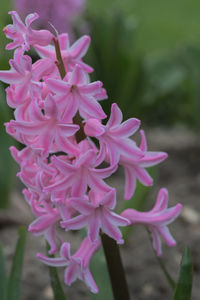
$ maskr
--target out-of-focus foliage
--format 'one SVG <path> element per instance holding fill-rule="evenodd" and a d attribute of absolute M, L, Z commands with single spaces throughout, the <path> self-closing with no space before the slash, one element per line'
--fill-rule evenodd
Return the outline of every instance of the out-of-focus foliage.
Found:
<path fill-rule="evenodd" d="M 0 142 L 1 140 L 0 146 L 1 144 L 0 151 L 0 208 L 5 208 L 8 206 L 8 202 L 11 188 L 13 183 L 14 173 L 14 162 L 11 158 L 11 157 L 10 153 L 8 149 L 13 143 L 13 139 L 7 135 L 3 124 L 4 122 L 8 122 L 11 118 L 11 112 L 6 103 L 4 90 L 5 86 L 4 85 L 0 83 Z"/>
<path fill-rule="evenodd" d="M 198 115 L 200 104 L 199 76 L 200 64 L 200 48 L 196 42 L 195 46 L 189 45 L 182 45 L 180 41 L 173 50 L 165 49 L 165 51 L 148 53 L 143 49 L 138 48 L 138 40 L 141 24 L 138 17 L 130 14 L 125 14 L 124 9 L 118 9 L 122 6 L 117 6 L 118 0 L 115 4 L 111 0 L 107 4 L 104 13 L 102 14 L 102 8 L 96 4 L 97 10 L 90 10 L 88 17 L 91 30 L 92 41 L 88 56 L 88 61 L 96 69 L 92 76 L 95 80 L 100 79 L 107 90 L 110 101 L 103 102 L 104 108 L 108 113 L 111 101 L 117 102 L 123 111 L 126 118 L 134 116 L 139 118 L 148 125 L 154 125 L 169 126 L 181 122 L 200 130 L 200 123 Z M 139 5 L 137 1 L 133 1 L 137 7 L 136 12 Z M 165 37 L 169 39 L 170 27 L 169 26 L 169 33 Z M 131 7 L 131 3 L 127 0 L 126 3 Z M 186 9 L 187 5 L 183 3 L 183 7 Z M 158 15 L 154 15 L 155 20 Z M 187 38 L 187 33 L 183 39 Z"/>
<path fill-rule="evenodd" d="M 21 283 L 23 264 L 26 239 L 26 237 L 27 229 L 24 227 L 20 227 L 18 231 L 18 239 L 15 252 L 13 258 L 10 274 L 8 280 L 5 268 L 5 258 L 3 252 L 3 248 L 1 244 L 0 245 L 0 292 L 1 300 L 20 300 L 21 298 Z"/>
<path fill-rule="evenodd" d="M 193 281 L 193 270 L 191 253 L 189 248 L 187 247 L 185 247 L 181 262 L 181 264 L 179 272 L 179 276 L 174 295 L 173 300 L 190 300 L 191 298 L 192 287 Z"/>

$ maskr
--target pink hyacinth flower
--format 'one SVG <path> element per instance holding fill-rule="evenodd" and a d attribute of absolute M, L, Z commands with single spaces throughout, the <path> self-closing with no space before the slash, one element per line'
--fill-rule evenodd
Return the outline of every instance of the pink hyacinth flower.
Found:
<path fill-rule="evenodd" d="M 30 204 L 33 212 L 37 217 L 29 226 L 28 229 L 32 234 L 37 236 L 44 235 L 50 246 L 49 254 L 53 254 L 57 252 L 58 248 L 56 241 L 57 240 L 61 243 L 61 239 L 57 232 L 56 225 L 60 219 L 61 217 L 57 209 L 52 207 L 46 202 L 44 207 L 40 207 L 42 205 L 33 199 L 32 200 L 29 204 Z M 24 194 L 30 193 L 26 190 L 24 190 Z"/>
<path fill-rule="evenodd" d="M 52 23 L 54 27 L 58 30 L 59 33 L 64 32 L 69 32 L 71 37 L 73 31 L 72 24 L 75 18 L 79 16 L 83 12 L 85 5 L 85 0 L 41 0 L 13 0 L 15 6 L 17 11 L 24 16 L 33 12 L 36 12 L 41 16 L 36 24 L 38 28 L 47 28 L 48 22 Z"/>
<path fill-rule="evenodd" d="M 151 211 L 147 212 L 140 212 L 133 209 L 126 209 L 121 215 L 129 220 L 133 225 L 138 224 L 142 224 L 148 227 L 152 234 L 153 242 L 153 246 L 158 256 L 161 256 L 162 252 L 160 235 L 163 237 L 168 246 L 175 246 L 176 242 L 170 232 L 167 226 L 171 223 L 177 218 L 180 213 L 182 206 L 180 203 L 173 207 L 168 208 L 168 192 L 166 188 L 162 188 L 159 192 L 156 203 L 154 207 Z"/>
<path fill-rule="evenodd" d="M 46 73 L 49 73 L 53 66 L 50 63 L 48 59 L 39 60 L 32 65 L 32 58 L 27 55 L 23 55 L 21 49 L 16 49 L 14 55 L 14 59 L 10 59 L 9 64 L 10 62 L 11 70 L 0 71 L 0 80 L 6 83 L 12 84 L 12 95 L 8 94 L 14 98 L 15 98 L 15 102 L 21 104 L 26 98 L 29 91 L 30 97 L 36 97 L 40 92 L 42 85 L 39 81 Z M 9 94 L 11 91 L 9 88 Z"/>
<path fill-rule="evenodd" d="M 90 260 L 93 254 L 99 249 L 100 245 L 100 239 L 95 243 L 91 243 L 87 236 L 81 243 L 80 247 L 74 255 L 70 256 L 70 244 L 66 242 L 62 245 L 60 252 L 60 258 L 51 258 L 47 257 L 40 253 L 37 254 L 37 258 L 38 258 L 44 263 L 51 266 L 60 267 L 65 266 L 66 268 L 64 278 L 65 283 L 70 286 L 77 278 L 83 281 L 88 287 L 92 293 L 98 293 L 98 288 L 95 282 L 89 269 Z"/>
<path fill-rule="evenodd" d="M 37 44 L 43 46 L 44 46 L 48 45 L 51 41 L 53 37 L 53 36 L 49 31 L 45 30 L 39 30 L 37 31 L 32 29 L 30 25 L 35 20 L 40 17 L 37 13 L 33 13 L 28 15 L 25 20 L 25 24 L 23 23 L 18 14 L 16 11 L 11 11 L 8 13 L 12 16 L 13 24 L 7 25 L 3 30 L 3 31 L 7 38 L 11 39 L 14 41 L 8 44 L 7 43 L 6 49 L 11 50 L 20 47 L 24 50 L 22 51 L 27 51 L 30 49 L 30 45 L 34 45 Z"/>
<path fill-rule="evenodd" d="M 52 79 L 49 79 L 46 81 L 48 88 L 56 94 L 57 101 L 62 108 L 63 105 L 66 109 L 65 114 L 69 115 L 74 117 L 78 110 L 79 110 L 81 116 L 86 119 L 90 117 L 95 117 L 101 119 L 106 118 L 106 114 L 103 111 L 101 105 L 96 100 L 102 100 L 107 98 L 106 91 L 102 87 L 103 84 L 99 81 L 94 82 L 90 83 L 88 74 L 78 65 L 76 65 L 73 71 L 70 75 L 68 81 Z M 66 98 L 67 100 L 67 107 L 66 104 Z"/>
<path fill-rule="evenodd" d="M 108 152 L 110 164 L 114 164 L 118 163 L 121 155 L 122 155 L 130 159 L 134 159 L 136 160 L 142 158 L 143 154 L 141 150 L 137 147 L 135 142 L 129 138 L 131 136 L 137 131 L 140 125 L 140 121 L 138 119 L 132 118 L 122 123 L 122 113 L 120 109 L 116 103 L 113 103 L 111 109 L 111 114 L 109 119 L 105 127 L 99 120 L 92 118 L 87 121 L 84 128 L 85 134 L 92 137 L 96 137 L 99 141 L 100 145 L 100 150 L 99 157 L 104 158 Z"/>
<path fill-rule="evenodd" d="M 6 126 L 8 130 L 13 129 L 18 133 L 25 136 L 26 140 L 26 144 L 33 148 L 41 149 L 45 155 L 49 153 L 49 152 L 54 151 L 54 147 L 55 145 L 64 151 L 78 154 L 79 152 L 76 146 L 71 143 L 68 138 L 69 137 L 75 134 L 75 133 L 79 128 L 79 126 L 75 124 L 63 122 L 62 118 L 61 118 L 59 109 L 53 97 L 50 94 L 45 101 L 44 106 L 44 115 L 38 106 L 37 106 L 33 100 L 32 105 L 32 112 L 31 116 L 32 120 L 31 122 L 19 121 L 10 121 L 10 123 L 7 123 Z M 32 139 L 29 138 L 32 137 Z"/>
<path fill-rule="evenodd" d="M 65 66 L 66 72 L 70 71 L 74 71 L 73 70 L 76 64 L 79 64 L 85 71 L 89 73 L 93 72 L 93 69 L 82 61 L 83 56 L 85 55 L 89 47 L 90 43 L 90 37 L 86 35 L 83 36 L 70 46 L 68 34 L 59 34 L 58 39 L 61 51 L 61 55 Z M 53 45 L 49 45 L 45 47 L 43 47 L 38 45 L 34 45 L 34 47 L 41 58 L 46 58 L 51 59 L 53 64 L 57 60 L 56 55 L 55 48 Z M 55 67 L 57 71 L 57 67 L 55 66 Z"/>
<path fill-rule="evenodd" d="M 117 165 L 113 165 L 107 168 L 101 169 L 95 169 L 96 155 L 96 150 L 89 150 L 78 158 L 74 164 L 70 164 L 60 159 L 55 156 L 52 157 L 52 161 L 56 168 L 63 174 L 63 178 L 59 178 L 55 183 L 44 188 L 44 192 L 64 191 L 71 187 L 71 197 L 78 197 L 82 196 L 86 193 L 88 185 L 92 189 L 104 193 L 110 191 L 110 187 L 102 180 L 108 177 L 117 170 Z"/>
<path fill-rule="evenodd" d="M 145 134 L 143 130 L 140 130 L 141 137 L 141 141 L 140 148 L 144 155 L 141 159 L 137 160 L 129 159 L 129 158 L 122 155 L 120 158 L 119 164 L 123 166 L 125 171 L 125 192 L 124 196 L 125 200 L 129 200 L 133 195 L 135 190 L 136 184 L 136 179 L 138 179 L 142 184 L 146 186 L 150 186 L 153 184 L 153 180 L 145 168 L 151 167 L 156 165 L 164 160 L 168 157 L 167 153 L 163 152 L 157 152 L 147 151 L 147 146 Z"/>
<path fill-rule="evenodd" d="M 122 217 L 111 211 L 116 207 L 116 193 L 114 189 L 107 193 L 108 194 L 102 195 L 95 193 L 92 189 L 89 193 L 89 199 L 75 198 L 71 200 L 71 206 L 78 211 L 81 215 L 75 217 L 67 221 L 61 222 L 62 227 L 68 230 L 72 229 L 75 230 L 88 226 L 88 236 L 92 243 L 98 240 L 99 234 L 100 229 L 109 236 L 117 241 L 118 244 L 121 244 L 125 241 L 123 241 L 121 232 L 118 228 L 118 226 L 126 226 L 130 224 L 129 220 Z"/>

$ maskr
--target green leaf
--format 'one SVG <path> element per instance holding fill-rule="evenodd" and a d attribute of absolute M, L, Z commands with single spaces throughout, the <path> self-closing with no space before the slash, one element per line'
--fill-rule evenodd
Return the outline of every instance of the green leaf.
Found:
<path fill-rule="evenodd" d="M 90 299 L 93 300 L 103 300 L 101 299 L 108 300 L 113 300 L 113 296 L 112 292 L 111 285 L 106 264 L 105 257 L 102 246 L 97 253 L 94 256 L 91 262 L 91 271 L 95 276 L 95 281 L 97 284 L 99 289 L 99 293 L 97 294 L 92 294 Z"/>
<path fill-rule="evenodd" d="M 21 288 L 21 281 L 23 264 L 25 247 L 26 239 L 26 233 L 27 231 L 25 227 L 19 227 L 18 233 L 19 235 L 13 260 L 12 266 L 8 282 L 7 299 L 8 300 L 20 300 Z"/>
<path fill-rule="evenodd" d="M 63 290 L 62 284 L 61 284 L 57 270 L 57 268 L 56 267 L 48 266 L 50 277 L 51 285 L 53 292 L 54 296 L 54 300 L 66 300 L 65 294 Z M 52 258 L 54 257 L 54 255 L 50 255 L 48 254 L 49 257 Z M 47 243 L 47 252 L 49 249 L 49 247 Z"/>
<path fill-rule="evenodd" d="M 7 277 L 5 267 L 5 257 L 4 257 L 2 245 L 0 243 L 0 285 L 1 299 L 4 300 L 6 299 L 7 281 Z"/>
<path fill-rule="evenodd" d="M 176 286 L 175 292 L 173 300 L 189 300 L 191 299 L 192 285 L 193 275 L 193 271 L 192 260 L 190 251 L 188 247 L 185 247 L 184 252 L 182 258 L 179 274 L 179 277 L 178 282 Z"/>

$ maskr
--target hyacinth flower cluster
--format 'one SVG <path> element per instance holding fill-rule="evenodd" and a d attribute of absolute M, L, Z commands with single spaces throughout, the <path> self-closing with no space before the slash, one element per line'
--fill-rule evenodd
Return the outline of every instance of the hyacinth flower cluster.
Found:
<path fill-rule="evenodd" d="M 29 231 L 35 236 L 44 236 L 50 247 L 49 254 L 56 254 L 55 258 L 50 258 L 40 253 L 36 256 L 45 264 L 59 267 L 64 265 L 65 269 L 64 281 L 68 286 L 78 278 L 86 283 L 91 292 L 98 293 L 98 288 L 89 268 L 91 258 L 101 245 L 100 236 L 104 234 L 115 240 L 118 245 L 124 243 L 120 227 L 129 225 L 141 224 L 147 226 L 152 235 L 154 248 L 158 256 L 162 255 L 161 246 L 161 236 L 170 247 L 176 244 L 167 226 L 176 219 L 181 209 L 181 204 L 168 208 L 168 194 L 165 188 L 160 189 L 154 208 L 148 212 L 140 212 L 133 209 L 127 209 L 118 214 L 115 211 L 117 199 L 116 189 L 106 183 L 105 179 L 110 177 L 121 166 L 125 173 L 125 180 L 124 199 L 128 200 L 133 197 L 137 181 L 147 186 L 153 185 L 153 180 L 149 174 L 147 168 L 158 164 L 167 158 L 167 153 L 148 151 L 144 130 L 140 130 L 141 142 L 139 147 L 132 137 L 140 129 L 140 120 L 133 118 L 123 121 L 122 112 L 116 103 L 112 103 L 110 117 L 105 114 L 99 102 L 108 98 L 101 81 L 91 82 L 89 74 L 94 70 L 81 60 L 88 50 L 90 42 L 90 36 L 83 36 L 71 45 L 67 33 L 63 33 L 56 37 L 50 32 L 46 30 L 33 30 L 31 24 L 39 17 L 36 13 L 28 15 L 23 23 L 16 11 L 10 11 L 13 23 L 4 28 L 4 34 L 13 41 L 6 46 L 8 50 L 14 49 L 14 58 L 9 60 L 10 70 L 0 72 L 0 80 L 11 85 L 6 90 L 8 105 L 14 109 L 14 119 L 5 124 L 7 132 L 25 147 L 21 150 L 11 146 L 10 150 L 12 155 L 21 168 L 17 175 L 27 187 L 22 191 L 36 219 L 29 226 Z M 70 243 L 61 237 L 60 230 L 78 230 L 87 227 L 87 234 L 74 254 L 70 254 Z M 40 57 L 35 63 L 26 53 L 32 46 Z"/>
<path fill-rule="evenodd" d="M 33 12 L 37 12 L 40 16 L 40 18 L 36 25 L 35 23 L 36 28 L 45 28 L 49 27 L 49 22 L 52 23 L 59 33 L 68 32 L 70 37 L 74 36 L 73 23 L 76 19 L 78 17 L 82 15 L 85 9 L 86 1 L 84 0 L 56 0 L 58 1 L 52 0 L 12 0 L 14 8 L 23 16 L 25 17 L 29 14 Z"/>

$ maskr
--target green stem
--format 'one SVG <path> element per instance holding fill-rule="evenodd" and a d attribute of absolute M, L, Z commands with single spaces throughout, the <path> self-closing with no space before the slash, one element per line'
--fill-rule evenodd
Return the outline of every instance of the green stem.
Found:
<path fill-rule="evenodd" d="M 116 300 L 129 300 L 130 298 L 124 270 L 120 254 L 119 247 L 114 240 L 105 234 L 102 234 L 101 237 L 102 242 L 105 255 L 109 274 L 111 282 L 114 298 Z"/>

